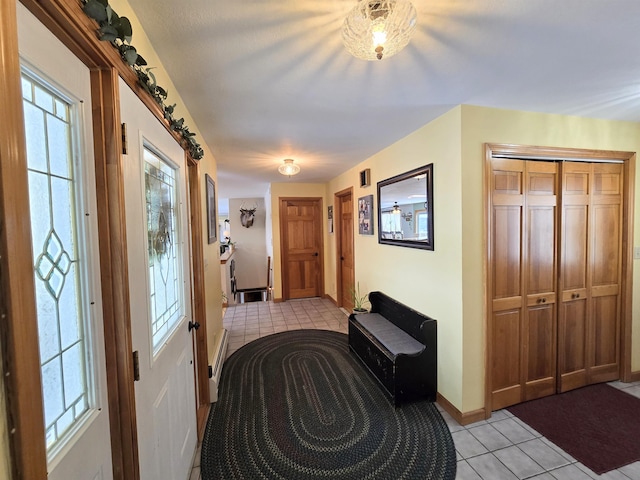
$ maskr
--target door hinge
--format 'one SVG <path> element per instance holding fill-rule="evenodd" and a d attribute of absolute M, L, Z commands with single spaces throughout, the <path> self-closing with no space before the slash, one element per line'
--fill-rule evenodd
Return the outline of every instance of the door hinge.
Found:
<path fill-rule="evenodd" d="M 124 154 L 128 154 L 127 130 L 127 126 L 126 123 L 122 123 L 121 126 L 122 147 L 122 153 Z"/>
<path fill-rule="evenodd" d="M 133 354 L 133 369 L 134 381 L 138 381 L 140 380 L 139 359 L 139 351 L 134 351 Z"/>

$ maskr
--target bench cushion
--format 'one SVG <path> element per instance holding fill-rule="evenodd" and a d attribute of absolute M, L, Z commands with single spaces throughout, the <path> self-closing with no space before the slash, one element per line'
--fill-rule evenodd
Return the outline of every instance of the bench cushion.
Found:
<path fill-rule="evenodd" d="M 413 355 L 421 353 L 425 348 L 425 346 L 381 315 L 377 313 L 370 313 L 368 314 L 359 314 L 355 315 L 355 319 L 382 344 L 394 355 L 402 354 Z"/>

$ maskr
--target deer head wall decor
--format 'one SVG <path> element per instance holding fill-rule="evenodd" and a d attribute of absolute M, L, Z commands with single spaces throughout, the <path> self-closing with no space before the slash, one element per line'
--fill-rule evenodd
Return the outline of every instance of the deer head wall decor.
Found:
<path fill-rule="evenodd" d="M 250 209 L 246 209 L 242 207 L 240 209 L 241 216 L 240 217 L 242 227 L 250 228 L 253 224 L 254 219 L 256 210 L 257 210 L 257 206 Z"/>

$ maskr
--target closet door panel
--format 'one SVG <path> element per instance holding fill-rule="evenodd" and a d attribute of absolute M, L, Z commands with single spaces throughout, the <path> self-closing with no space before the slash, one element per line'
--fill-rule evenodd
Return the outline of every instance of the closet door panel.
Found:
<path fill-rule="evenodd" d="M 558 363 L 560 375 L 560 392 L 571 390 L 587 384 L 587 324 L 586 320 L 587 314 L 587 300 L 584 298 L 571 300 L 563 302 L 561 320 L 559 324 Z"/>
<path fill-rule="evenodd" d="M 526 278 L 525 286 L 527 294 L 522 343 L 522 380 L 524 385 L 523 400 L 528 400 L 552 394 L 556 388 L 556 277 L 557 264 L 556 260 L 558 165 L 554 162 L 527 161 L 525 172 L 525 206 L 527 214 L 525 225 L 526 236 L 524 246 L 526 250 L 524 266 Z"/>
<path fill-rule="evenodd" d="M 589 340 L 588 305 L 589 245 L 590 187 L 592 166 L 587 163 L 564 162 L 562 168 L 562 202 L 560 272 L 560 294 L 562 301 L 558 317 L 558 390 L 564 392 L 587 384 L 587 373 L 588 359 L 587 345 Z"/>
<path fill-rule="evenodd" d="M 556 367 L 555 348 L 555 304 L 531 307 L 528 311 L 526 355 L 526 377 L 525 392 L 523 400 L 529 400 L 553 394 L 555 390 Z"/>
<path fill-rule="evenodd" d="M 494 259 L 494 299 L 501 298 L 507 298 L 521 295 L 521 222 L 521 206 L 497 206 L 494 210 L 494 246 L 493 251 Z"/>
<path fill-rule="evenodd" d="M 521 349 L 523 302 L 522 240 L 523 222 L 523 176 L 524 162 L 515 160 L 498 160 L 493 163 L 491 182 L 492 202 L 491 253 L 493 270 L 491 332 L 490 339 L 492 352 L 490 369 L 493 409 L 499 409 L 519 402 L 521 397 Z"/>
<path fill-rule="evenodd" d="M 592 196 L 592 227 L 590 232 L 592 241 L 591 257 L 591 323 L 590 327 L 591 341 L 590 361 L 588 379 L 590 384 L 619 379 L 620 351 L 620 298 L 622 231 L 622 166 L 618 164 L 594 164 Z"/>
<path fill-rule="evenodd" d="M 621 227 L 620 222 L 620 205 L 600 205 L 593 206 L 594 223 L 593 234 L 592 286 L 618 284 L 619 280 L 620 250 Z"/>
<path fill-rule="evenodd" d="M 562 269 L 561 274 L 563 287 L 564 291 L 574 289 L 585 288 L 587 284 L 587 241 L 588 219 L 588 205 L 570 205 L 565 207 L 563 212 L 562 261 Z"/>
<path fill-rule="evenodd" d="M 493 397 L 493 409 L 499 409 L 521 402 L 520 367 L 520 357 L 521 353 L 520 342 L 520 336 L 521 310 L 517 309 L 504 311 L 493 314 L 492 338 L 493 350 L 491 370 Z"/>

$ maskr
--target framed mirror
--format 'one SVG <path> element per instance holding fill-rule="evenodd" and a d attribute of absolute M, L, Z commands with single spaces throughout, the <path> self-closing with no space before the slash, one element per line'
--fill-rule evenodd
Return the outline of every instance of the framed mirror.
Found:
<path fill-rule="evenodd" d="M 378 202 L 378 240 L 380 244 L 386 244 L 430 250 L 434 250 L 433 192 L 433 163 L 376 183 L 377 184 Z"/>

